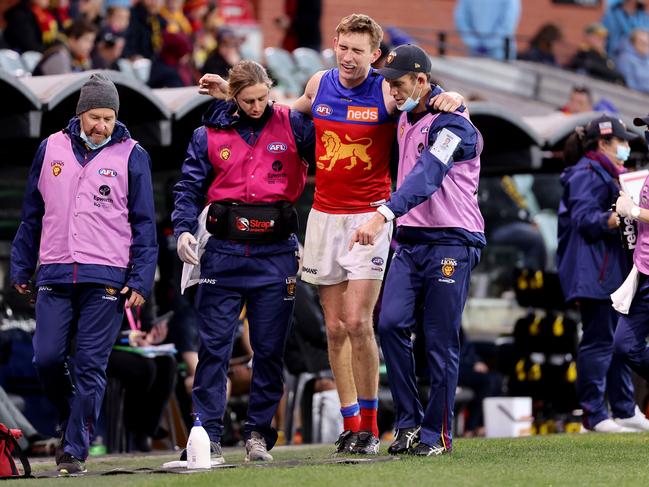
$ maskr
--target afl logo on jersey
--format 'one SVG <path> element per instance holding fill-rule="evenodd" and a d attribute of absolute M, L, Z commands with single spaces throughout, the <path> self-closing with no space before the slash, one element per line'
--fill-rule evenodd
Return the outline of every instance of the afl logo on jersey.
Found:
<path fill-rule="evenodd" d="M 270 143 L 267 147 L 267 150 L 272 153 L 281 153 L 286 151 L 287 149 L 287 145 L 281 142 L 272 142 L 274 143 Z"/>
<path fill-rule="evenodd" d="M 117 177 L 117 171 L 114 170 L 109 168 L 101 168 L 98 170 L 98 174 L 102 176 L 109 177 Z"/>
<path fill-rule="evenodd" d="M 333 109 L 329 106 L 325 104 L 320 104 L 315 108 L 315 112 L 319 115 L 324 117 L 329 116 L 333 113 Z"/>

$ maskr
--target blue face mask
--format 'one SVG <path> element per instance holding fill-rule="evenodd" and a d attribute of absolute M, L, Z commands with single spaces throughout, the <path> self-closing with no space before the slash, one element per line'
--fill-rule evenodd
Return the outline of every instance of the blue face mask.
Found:
<path fill-rule="evenodd" d="M 413 91 L 403 104 L 397 106 L 397 109 L 403 112 L 409 112 L 413 110 L 419 103 L 421 96 L 421 92 L 424 88 L 420 89 L 420 93 L 416 100 L 412 98 L 416 89 L 416 85 L 413 89 Z"/>
<path fill-rule="evenodd" d="M 108 136 L 104 141 L 99 144 L 95 144 L 91 142 L 89 138 L 83 130 L 82 128 L 80 131 L 80 136 L 81 138 L 91 150 L 96 150 L 102 147 L 108 143 L 111 139 L 111 136 Z"/>
<path fill-rule="evenodd" d="M 621 145 L 617 145 L 616 153 L 616 157 L 621 161 L 623 162 L 627 161 L 630 155 L 631 150 L 630 147 Z"/>

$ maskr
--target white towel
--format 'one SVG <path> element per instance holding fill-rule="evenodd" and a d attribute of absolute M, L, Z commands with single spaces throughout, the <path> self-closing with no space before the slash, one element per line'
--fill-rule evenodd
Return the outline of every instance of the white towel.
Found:
<path fill-rule="evenodd" d="M 639 276 L 639 272 L 636 266 L 634 265 L 631 271 L 623 283 L 615 292 L 610 295 L 613 302 L 613 306 L 615 310 L 622 314 L 628 314 L 632 302 L 638 286 Z"/>
<path fill-rule="evenodd" d="M 210 236 L 206 229 L 206 222 L 209 205 L 204 208 L 198 218 L 198 229 L 194 236 L 198 242 L 197 247 L 197 253 L 199 261 L 199 265 L 184 263 L 181 278 L 181 294 L 183 294 L 186 289 L 198 283 L 200 279 L 200 260 L 204 252 L 204 248 Z"/>

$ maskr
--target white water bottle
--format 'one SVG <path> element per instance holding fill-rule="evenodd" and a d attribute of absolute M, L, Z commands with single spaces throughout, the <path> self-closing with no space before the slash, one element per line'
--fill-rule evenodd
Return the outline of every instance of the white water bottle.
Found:
<path fill-rule="evenodd" d="M 211 461 L 210 440 L 206 431 L 203 427 L 198 414 L 194 413 L 194 423 L 189 436 L 186 449 L 187 455 L 187 469 L 211 469 Z"/>

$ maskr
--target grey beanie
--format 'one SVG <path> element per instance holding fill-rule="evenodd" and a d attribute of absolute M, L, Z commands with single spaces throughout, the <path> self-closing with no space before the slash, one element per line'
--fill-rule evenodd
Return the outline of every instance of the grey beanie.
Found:
<path fill-rule="evenodd" d="M 76 110 L 76 116 L 89 110 L 99 108 L 109 108 L 114 110 L 117 117 L 119 106 L 119 96 L 114 83 L 107 77 L 103 74 L 99 73 L 95 73 L 89 79 L 81 88 L 80 95 Z"/>

